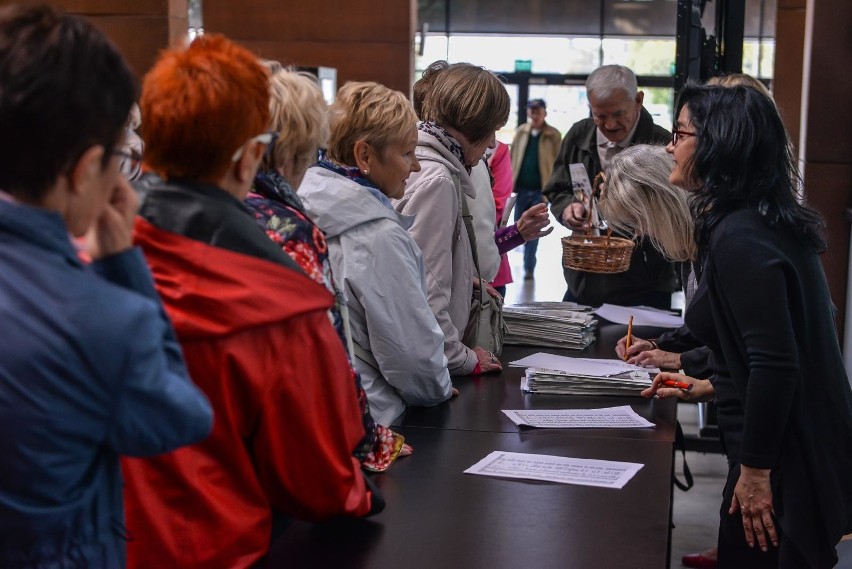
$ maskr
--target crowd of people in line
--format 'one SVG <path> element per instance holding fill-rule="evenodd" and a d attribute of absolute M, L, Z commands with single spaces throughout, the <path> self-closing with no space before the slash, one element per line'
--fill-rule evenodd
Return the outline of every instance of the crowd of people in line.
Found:
<path fill-rule="evenodd" d="M 587 81 L 591 115 L 562 136 L 545 122 L 547 102 L 534 98 L 511 149 L 494 138 L 510 116 L 510 99 L 500 77 L 476 64 L 435 62 L 407 95 L 370 81 L 344 84 L 329 107 L 313 78 L 259 57 L 224 36 L 208 34 L 162 53 L 139 86 L 120 54 L 105 36 L 85 20 L 46 6 L 6 5 L 0 13 L 0 316 L 7 326 L 0 359 L 0 567 L 256 567 L 291 521 L 374 516 L 386 505 L 370 476 L 415 451 L 392 426 L 408 406 L 436 406 L 457 394 L 451 377 L 500 372 L 499 343 L 481 313 L 499 314 L 508 281 L 506 252 L 523 244 L 525 278 L 533 278 L 536 241 L 551 232 L 549 213 L 573 231 L 588 228 L 587 202 L 575 193 L 570 166 L 583 165 L 591 180 L 605 172 L 597 197 L 601 214 L 616 231 L 638 241 L 627 273 L 603 275 L 566 270 L 566 300 L 668 306 L 673 289 L 685 287 L 688 307 L 685 327 L 657 339 L 624 338 L 614 349 L 619 357 L 665 369 L 643 395 L 716 402 L 730 468 L 720 515 L 718 567 L 832 567 L 836 542 L 852 529 L 852 399 L 840 353 L 831 301 L 818 255 L 825 247 L 820 216 L 800 201 L 800 180 L 785 128 L 768 92 L 751 84 L 689 85 L 680 95 L 674 132 L 655 126 L 631 70 L 615 64 L 598 68 Z M 515 224 L 506 223 L 506 199 L 516 192 Z M 694 386 L 688 392 L 660 384 L 674 378 Z"/>

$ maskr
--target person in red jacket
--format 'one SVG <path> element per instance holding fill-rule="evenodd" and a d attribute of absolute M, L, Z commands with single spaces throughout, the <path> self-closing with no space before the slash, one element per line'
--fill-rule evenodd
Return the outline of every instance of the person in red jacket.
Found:
<path fill-rule="evenodd" d="M 193 380 L 211 400 L 216 416 L 212 435 L 206 441 L 157 458 L 125 461 L 127 526 L 133 538 L 128 547 L 129 567 L 250 567 L 264 557 L 277 530 L 288 517 L 319 521 L 334 516 L 365 516 L 381 510 L 384 502 L 363 474 L 353 452 L 364 433 L 346 353 L 326 313 L 334 301 L 327 289 L 306 276 L 282 249 L 269 239 L 243 202 L 273 134 L 264 132 L 269 122 L 268 73 L 250 52 L 221 36 L 206 34 L 184 49 L 166 50 L 145 78 L 140 105 L 145 118 L 146 168 L 153 172 L 136 183 L 143 200 L 134 234 L 150 265 L 166 308 L 173 321 Z"/>

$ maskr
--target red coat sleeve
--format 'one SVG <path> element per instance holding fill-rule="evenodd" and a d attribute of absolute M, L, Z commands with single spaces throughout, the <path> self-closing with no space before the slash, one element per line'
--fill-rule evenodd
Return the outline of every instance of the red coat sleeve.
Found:
<path fill-rule="evenodd" d="M 339 338 L 324 311 L 315 311 L 288 319 L 285 325 L 268 326 L 269 345 L 276 346 L 275 351 L 264 350 L 255 361 L 257 368 L 249 371 L 250 377 L 262 378 L 263 388 L 257 407 L 259 412 L 251 445 L 259 480 L 274 507 L 286 514 L 302 519 L 319 520 L 338 515 L 363 516 L 371 510 L 371 497 L 357 461 L 351 453 L 364 434 L 348 360 Z"/>

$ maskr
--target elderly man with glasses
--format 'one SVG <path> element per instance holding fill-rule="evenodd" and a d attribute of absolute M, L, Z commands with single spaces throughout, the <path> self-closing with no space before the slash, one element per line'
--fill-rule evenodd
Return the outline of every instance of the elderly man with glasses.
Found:
<path fill-rule="evenodd" d="M 576 122 L 564 137 L 550 180 L 543 189 L 543 193 L 550 203 L 553 215 L 570 230 L 583 232 L 588 229 L 587 202 L 580 196 L 575 196 L 574 185 L 571 174 L 571 165 L 581 165 L 591 181 L 607 168 L 612 157 L 625 148 L 634 144 L 665 144 L 671 140 L 671 133 L 654 123 L 652 117 L 643 106 L 644 93 L 638 90 L 635 74 L 628 68 L 620 65 L 606 65 L 592 72 L 585 83 L 592 117 Z M 633 252 L 629 268 L 626 272 L 613 274 L 599 274 L 563 269 L 568 289 L 563 299 L 596 306 L 606 303 L 626 305 L 645 305 L 668 309 L 671 305 L 671 293 L 677 289 L 677 272 L 674 264 L 665 260 L 661 253 L 653 248 L 649 241 L 640 238 Z"/>

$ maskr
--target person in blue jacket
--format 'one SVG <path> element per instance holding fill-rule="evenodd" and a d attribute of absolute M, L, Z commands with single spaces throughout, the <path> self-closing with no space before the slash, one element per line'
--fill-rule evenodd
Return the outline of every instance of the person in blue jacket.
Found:
<path fill-rule="evenodd" d="M 210 403 L 189 379 L 172 327 L 163 310 L 141 252 L 131 246 L 132 226 L 139 199 L 120 174 L 122 137 L 136 89 L 131 73 L 116 49 L 87 22 L 46 6 L 30 7 L 11 5 L 0 10 L 0 269 L 0 529 L 0 566 L 7 568 L 124 567 L 125 539 L 120 455 L 151 456 L 206 438 L 213 426 Z M 92 264 L 84 263 L 73 239 L 87 236 Z"/>

